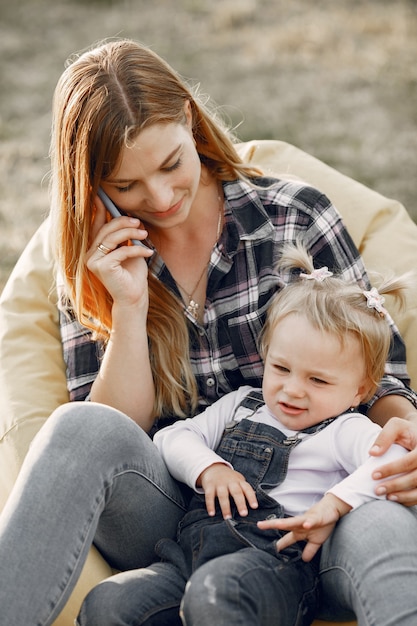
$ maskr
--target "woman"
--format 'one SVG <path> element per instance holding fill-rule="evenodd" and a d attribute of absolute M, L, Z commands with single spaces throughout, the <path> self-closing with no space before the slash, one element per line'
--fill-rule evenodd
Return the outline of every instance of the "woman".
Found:
<path fill-rule="evenodd" d="M 52 212 L 62 293 L 62 334 L 71 399 L 93 401 L 72 403 L 56 411 L 35 439 L 0 521 L 0 569 L 19 572 L 18 581 L 2 575 L 0 594 L 3 621 L 8 624 L 50 624 L 59 613 L 75 583 L 92 541 L 115 569 L 144 567 L 154 560 L 153 547 L 159 538 L 172 536 L 186 507 L 187 494 L 171 479 L 148 434 L 172 419 L 191 415 L 243 384 L 259 386 L 264 369 L 256 345 L 269 301 L 280 285 L 275 267 L 283 244 L 301 237 L 318 266 L 325 265 L 369 287 L 361 259 L 331 202 L 316 190 L 294 182 L 267 180 L 241 162 L 227 133 L 160 57 L 134 42 L 112 42 L 81 56 L 65 71 L 56 88 L 52 140 Z M 338 617 L 357 615 L 381 626 L 387 624 L 384 602 L 398 603 L 398 624 L 410 624 L 408 610 L 414 611 L 415 567 L 410 574 L 409 558 L 417 560 L 417 546 L 412 543 L 417 524 L 411 511 L 388 504 L 384 521 L 371 503 L 363 507 L 367 524 L 364 530 L 361 509 L 342 522 L 322 551 L 323 612 Z M 379 421 L 415 414 L 416 398 L 408 386 L 402 341 L 393 326 L 394 349 L 379 391 L 363 410 Z M 400 501 L 411 504 L 416 481 L 409 469 L 417 468 L 413 452 L 390 469 L 410 473 L 380 486 Z M 395 420 L 384 440 L 404 439 L 411 450 L 417 440 L 417 430 L 410 421 Z M 96 196 L 100 186 L 125 215 L 109 221 L 104 205 Z M 125 245 L 129 239 L 146 240 L 151 251 L 141 246 Z M 391 550 L 381 555 L 381 542 Z"/>

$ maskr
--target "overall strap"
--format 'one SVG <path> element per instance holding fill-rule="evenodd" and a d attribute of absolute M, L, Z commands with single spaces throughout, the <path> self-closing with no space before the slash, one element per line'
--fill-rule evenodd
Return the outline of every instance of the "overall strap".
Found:
<path fill-rule="evenodd" d="M 339 417 L 339 415 L 332 417 L 326 419 L 319 423 L 307 428 L 303 429 L 299 431 L 300 433 L 313 434 L 319 432 Z"/>
<path fill-rule="evenodd" d="M 250 409 L 254 413 L 262 406 L 265 404 L 262 393 L 261 389 L 254 389 L 247 394 L 240 402 L 235 409 L 235 413 L 241 407 Z"/>

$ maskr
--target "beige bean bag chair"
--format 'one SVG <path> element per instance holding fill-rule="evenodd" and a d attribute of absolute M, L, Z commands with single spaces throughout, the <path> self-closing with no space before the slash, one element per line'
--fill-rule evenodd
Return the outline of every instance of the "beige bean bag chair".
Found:
<path fill-rule="evenodd" d="M 35 234 L 20 258 L 1 296 L 0 305 L 0 507 L 3 507 L 33 437 L 54 409 L 68 400 L 55 301 L 52 261 L 46 220 Z M 243 157 L 264 168 L 267 174 L 290 175 L 301 178 L 326 193 L 342 214 L 357 246 L 362 254 L 368 269 L 401 273 L 415 267 L 417 259 L 417 228 L 402 205 L 386 198 L 345 176 L 291 145 L 278 141 L 254 141 L 238 146 Z M 82 601 L 91 587 L 113 572 L 96 550 L 92 548 L 81 578 L 67 605 L 55 624 L 61 626 L 72 626 Z M 407 344 L 409 370 L 413 385 L 417 389 L 417 292 L 410 294 L 406 313 L 400 314 L 388 304 Z M 315 621 L 314 626 L 332 626 L 329 622 Z"/>

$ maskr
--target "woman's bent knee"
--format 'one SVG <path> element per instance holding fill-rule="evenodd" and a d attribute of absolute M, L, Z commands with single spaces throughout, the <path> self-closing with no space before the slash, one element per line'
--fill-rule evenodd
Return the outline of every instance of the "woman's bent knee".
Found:
<path fill-rule="evenodd" d="M 88 436 L 90 432 L 94 439 L 102 437 L 110 437 L 121 429 L 131 431 L 140 429 L 129 417 L 117 410 L 109 406 L 97 403 L 89 402 L 73 402 L 62 405 L 55 410 L 45 424 L 45 429 L 59 432 L 69 439 L 74 440 L 78 439 L 81 435 Z"/>
<path fill-rule="evenodd" d="M 125 459 L 129 458 L 129 450 L 136 456 L 141 439 L 146 445 L 151 441 L 145 432 L 126 415 L 108 406 L 96 403 L 84 402 L 75 402 L 63 405 L 55 410 L 39 432 L 32 445 L 39 450 L 45 447 L 57 458 L 62 458 L 67 462 L 72 458 L 79 463 L 83 459 L 95 463 L 105 455 L 108 462 L 112 456 L 113 451 L 118 457 L 122 448 Z"/>

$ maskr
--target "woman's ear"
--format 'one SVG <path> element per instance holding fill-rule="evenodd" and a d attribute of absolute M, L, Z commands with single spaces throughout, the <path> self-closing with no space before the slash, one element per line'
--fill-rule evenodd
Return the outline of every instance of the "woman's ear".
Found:
<path fill-rule="evenodd" d="M 193 121 L 192 116 L 191 104 L 189 100 L 186 100 L 184 105 L 184 109 L 185 119 L 186 124 L 190 130 L 192 129 L 192 125 Z"/>

